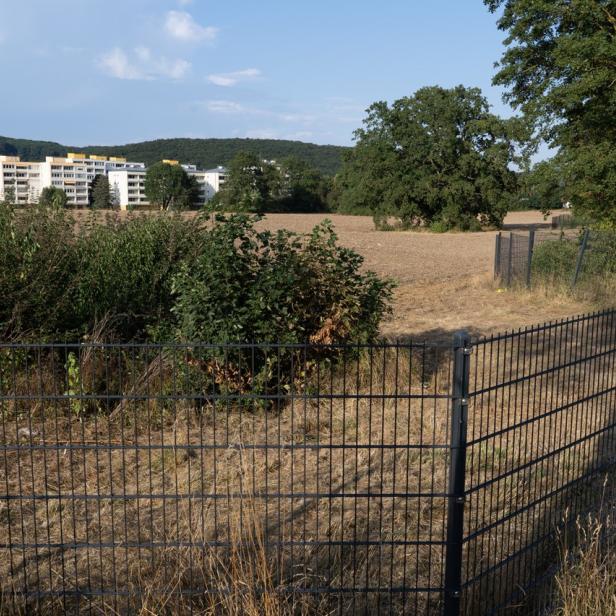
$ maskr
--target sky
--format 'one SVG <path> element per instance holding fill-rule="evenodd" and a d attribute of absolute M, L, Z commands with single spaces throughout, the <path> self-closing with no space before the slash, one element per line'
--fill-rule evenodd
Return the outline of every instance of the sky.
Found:
<path fill-rule="evenodd" d="M 497 113 L 508 117 L 513 111 L 501 101 L 502 90 L 491 85 L 495 62 L 502 54 L 504 35 L 481 0 L 386 0 L 382 2 L 359 0 L 260 0 L 101 0 L 0 0 L 0 54 L 3 74 L 0 99 L 0 135 L 54 141 L 73 146 L 121 144 L 157 138 L 188 137 L 242 137 L 292 139 L 322 144 L 352 145 L 353 131 L 360 126 L 366 107 L 378 100 L 393 101 L 428 85 L 453 86 L 459 84 L 480 87 Z"/>

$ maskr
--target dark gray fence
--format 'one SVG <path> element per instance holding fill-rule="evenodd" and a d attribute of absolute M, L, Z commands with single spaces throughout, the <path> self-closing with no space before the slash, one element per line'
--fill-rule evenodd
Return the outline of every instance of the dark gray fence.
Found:
<path fill-rule="evenodd" d="M 532 589 L 553 578 L 557 532 L 567 508 L 571 517 L 594 504 L 596 485 L 614 465 L 616 313 L 612 310 L 473 341 L 461 333 L 447 345 L 407 342 L 342 347 L 311 345 L 0 345 L 0 579 L 3 607 L 27 612 L 134 611 L 142 609 L 171 613 L 242 610 L 266 613 L 370 613 L 475 614 L 496 613 L 525 599 L 529 605 L 548 595 Z"/>
<path fill-rule="evenodd" d="M 531 287 L 533 279 L 533 259 L 536 247 L 547 242 L 560 242 L 575 243 L 577 248 L 577 257 L 571 261 L 568 274 L 570 283 L 575 287 L 584 268 L 585 261 L 588 257 L 587 250 L 594 246 L 602 245 L 611 234 L 607 232 L 570 229 L 566 231 L 531 230 L 527 232 L 521 232 L 497 233 L 495 242 L 494 278 L 506 287 L 517 285 Z"/>

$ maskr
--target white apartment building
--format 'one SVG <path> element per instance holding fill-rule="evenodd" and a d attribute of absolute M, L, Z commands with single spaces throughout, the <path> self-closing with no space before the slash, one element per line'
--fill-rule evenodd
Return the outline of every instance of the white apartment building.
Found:
<path fill-rule="evenodd" d="M 129 170 L 123 169 L 108 172 L 112 200 L 113 204 L 123 210 L 150 206 L 145 194 L 145 180 L 146 170 L 136 169 Z M 183 168 L 189 176 L 194 176 L 200 188 L 199 203 L 204 204 L 211 199 L 224 183 L 226 178 L 226 169 L 222 167 L 205 171 L 198 170 L 195 165 L 181 164 Z M 164 159 L 164 163 L 178 165 L 178 161 Z"/>
<path fill-rule="evenodd" d="M 145 194 L 145 177 L 147 169 L 144 163 L 129 162 L 124 158 L 70 153 L 65 157 L 56 157 L 48 156 L 44 162 L 22 162 L 18 156 L 0 156 L 0 200 L 10 197 L 17 205 L 25 205 L 38 202 L 42 189 L 52 186 L 62 189 L 67 195 L 68 205 L 74 207 L 85 207 L 89 205 L 92 182 L 97 175 L 107 175 L 109 179 L 112 203 L 124 210 L 150 206 Z M 181 165 L 188 174 L 195 177 L 200 189 L 200 202 L 204 204 L 211 199 L 224 183 L 226 176 L 226 168 L 219 167 L 205 171 L 198 170 L 196 165 Z M 179 161 L 171 160 L 163 160 L 168 164 L 180 165 Z"/>
<path fill-rule="evenodd" d="M 2 155 L 0 158 L 0 201 L 9 198 L 17 205 L 25 205 L 29 203 L 37 202 L 42 189 L 41 176 L 41 163 L 21 161 L 18 156 L 8 156 Z"/>
<path fill-rule="evenodd" d="M 208 187 L 205 201 L 209 201 L 220 189 L 226 180 L 227 176 L 227 169 L 221 165 L 216 168 L 204 171 L 204 181 Z"/>
<path fill-rule="evenodd" d="M 118 207 L 122 210 L 132 209 L 150 205 L 145 195 L 145 183 L 146 169 L 120 169 L 111 171 L 108 174 L 112 204 Z"/>
<path fill-rule="evenodd" d="M 48 156 L 44 162 L 31 162 L 21 161 L 19 157 L 9 156 L 0 156 L 0 200 L 12 195 L 16 204 L 21 205 L 38 202 L 42 188 L 53 186 L 62 189 L 66 193 L 69 205 L 75 207 L 88 207 L 91 185 L 96 175 L 108 175 L 112 170 L 123 169 L 136 169 L 145 171 L 145 163 L 127 162 L 125 158 L 68 153 L 67 157 L 56 157 Z"/>
<path fill-rule="evenodd" d="M 116 157 L 109 157 L 69 153 L 66 158 L 52 157 L 46 157 L 45 163 L 41 163 L 41 174 L 42 186 L 54 186 L 60 188 L 66 192 L 69 205 L 77 207 L 86 207 L 89 203 L 89 195 L 92 183 L 96 175 L 107 175 L 111 172 L 120 169 L 133 169 L 145 171 L 145 163 L 127 162 L 126 158 Z"/>

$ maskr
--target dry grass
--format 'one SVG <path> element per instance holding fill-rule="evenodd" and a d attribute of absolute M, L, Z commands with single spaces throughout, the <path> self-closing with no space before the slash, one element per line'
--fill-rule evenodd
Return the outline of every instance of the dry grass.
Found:
<path fill-rule="evenodd" d="M 574 540 L 567 539 L 563 543 L 562 557 L 564 566 L 556 579 L 556 592 L 555 603 L 558 607 L 552 612 L 552 616 L 603 616 L 616 614 L 616 549 L 613 514 L 609 515 L 600 510 L 598 514 L 590 514 L 576 521 Z"/>
<path fill-rule="evenodd" d="M 447 459 L 443 450 L 412 450 L 405 443 L 446 443 L 448 427 L 447 401 L 428 398 L 429 406 L 393 397 L 401 391 L 417 395 L 447 390 L 449 366 L 426 358 L 431 374 L 417 372 L 422 357 L 399 348 L 348 364 L 343 374 L 321 370 L 319 393 L 277 409 L 200 409 L 180 401 L 171 404 L 153 394 L 146 404 L 127 401 L 121 413 L 76 418 L 67 400 L 51 406 L 19 400 L 4 417 L 2 442 L 49 446 L 10 451 L 3 467 L 8 494 L 51 494 L 53 499 L 11 501 L 0 522 L 0 544 L 102 544 L 103 549 L 26 547 L 3 552 L 0 571 L 4 594 L 10 595 L 12 587 L 34 586 L 48 591 L 77 588 L 140 590 L 142 599 L 130 607 L 150 613 L 165 613 L 167 600 L 173 614 L 183 603 L 182 590 L 197 589 L 207 600 L 189 600 L 194 611 L 225 613 L 284 613 L 329 613 L 344 600 L 345 610 L 382 607 L 391 599 L 394 611 L 403 611 L 405 598 L 399 593 L 326 594 L 319 600 L 303 591 L 312 588 L 394 588 L 404 586 L 439 587 L 442 579 L 443 546 L 421 543 L 443 536 L 445 499 L 409 499 L 381 494 L 445 492 Z M 356 391 L 391 396 L 382 400 L 326 398 Z M 427 593 L 408 599 L 420 613 L 439 598 Z M 99 609 L 120 612 L 125 600 L 93 601 Z M 66 609 L 66 603 L 43 603 L 41 610 Z M 147 383 L 151 393 L 161 390 L 155 374 Z M 401 545 L 410 532 L 419 545 Z M 100 500 L 71 497 L 75 495 L 101 495 Z M 44 392 L 55 389 L 52 381 L 42 384 Z M 227 593 L 205 592 L 223 587 Z M 29 387 L 25 379 L 16 389 Z"/>

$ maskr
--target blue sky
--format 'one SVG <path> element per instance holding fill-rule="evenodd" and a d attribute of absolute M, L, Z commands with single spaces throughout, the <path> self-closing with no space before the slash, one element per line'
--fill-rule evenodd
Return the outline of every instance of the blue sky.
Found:
<path fill-rule="evenodd" d="M 503 36 L 481 0 L 388 0 L 381 2 L 358 0 L 260 0 L 102 0 L 0 0 L 0 50 L 3 76 L 0 103 L 0 134 L 25 138 L 52 140 L 71 145 L 116 144 L 166 137 L 268 137 L 345 145 L 352 144 L 352 131 L 360 125 L 365 107 L 377 100 L 392 100 L 412 93 L 419 87 L 432 84 L 480 86 L 498 114 L 511 115 L 511 110 L 501 102 L 501 90 L 492 86 L 493 63 L 501 57 Z"/>

